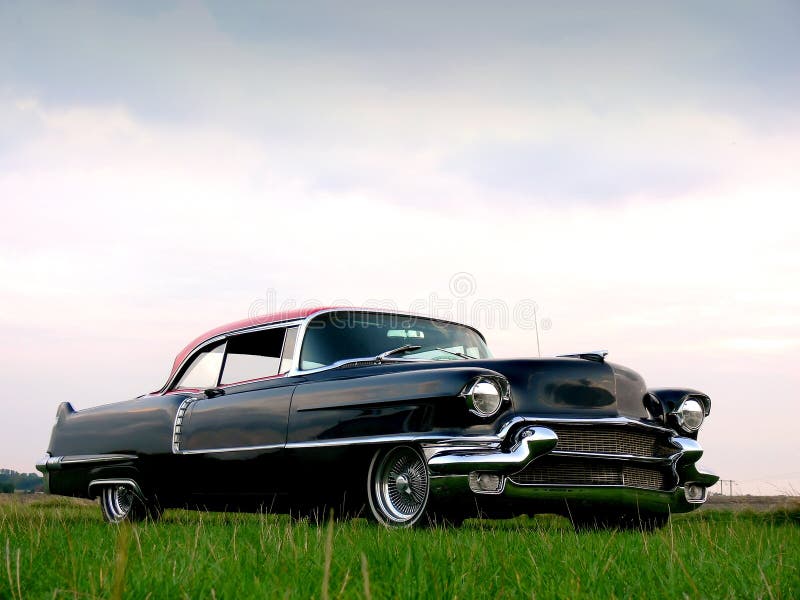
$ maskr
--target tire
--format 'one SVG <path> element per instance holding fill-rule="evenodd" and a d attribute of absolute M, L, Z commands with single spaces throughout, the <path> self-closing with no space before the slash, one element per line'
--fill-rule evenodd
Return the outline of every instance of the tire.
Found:
<path fill-rule="evenodd" d="M 392 528 L 405 528 L 413 526 L 425 517 L 429 497 L 430 487 L 426 462 L 419 450 L 411 446 L 404 445 L 380 450 L 374 455 L 368 471 L 367 482 L 368 517 L 384 526 Z"/>
<path fill-rule="evenodd" d="M 569 516 L 576 531 L 607 530 L 615 529 L 620 530 L 654 531 L 664 527 L 669 521 L 669 513 L 577 513 Z"/>
<path fill-rule="evenodd" d="M 122 485 L 111 485 L 102 488 L 100 498 L 101 511 L 104 519 L 107 523 L 116 524 L 127 522 L 138 522 L 147 519 L 158 520 L 162 512 L 156 504 L 147 504 L 134 493 L 129 487 Z"/>

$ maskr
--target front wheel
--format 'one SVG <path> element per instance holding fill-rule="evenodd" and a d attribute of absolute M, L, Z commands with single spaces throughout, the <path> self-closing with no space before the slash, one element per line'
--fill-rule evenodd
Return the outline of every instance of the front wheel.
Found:
<path fill-rule="evenodd" d="M 393 448 L 378 450 L 373 458 L 369 468 L 367 480 L 367 491 L 369 515 L 374 520 L 388 527 L 410 527 L 419 521 L 425 513 L 428 501 L 430 487 L 426 463 L 422 455 L 416 448 L 409 446 L 398 446 Z"/>
<path fill-rule="evenodd" d="M 127 485 L 110 485 L 103 487 L 100 498 L 101 509 L 104 520 L 109 523 L 135 522 L 147 519 L 157 520 L 162 512 L 155 506 L 146 505 Z"/>

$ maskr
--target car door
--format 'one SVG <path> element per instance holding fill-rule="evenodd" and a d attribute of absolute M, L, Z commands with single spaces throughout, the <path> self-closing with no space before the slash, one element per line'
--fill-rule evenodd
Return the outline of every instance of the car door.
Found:
<path fill-rule="evenodd" d="M 217 363 L 215 383 L 200 397 L 187 401 L 184 414 L 176 426 L 176 453 L 187 457 L 186 465 L 191 468 L 191 488 L 197 494 L 256 494 L 281 491 L 284 471 L 283 459 L 290 405 L 297 378 L 285 376 L 290 367 L 297 327 L 275 327 L 231 336 L 218 346 L 206 351 L 211 361 Z M 191 366 L 179 385 L 201 388 L 213 379 L 196 379 Z M 213 364 L 201 372 L 213 377 L 216 369 Z"/>

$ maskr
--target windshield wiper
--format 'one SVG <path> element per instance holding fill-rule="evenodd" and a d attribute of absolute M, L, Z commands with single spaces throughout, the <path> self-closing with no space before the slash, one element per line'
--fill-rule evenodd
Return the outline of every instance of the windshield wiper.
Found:
<path fill-rule="evenodd" d="M 435 349 L 446 353 L 466 359 L 472 359 L 475 357 L 472 357 L 463 353 L 458 352 L 439 347 L 435 347 Z"/>
<path fill-rule="evenodd" d="M 387 358 L 391 357 L 392 355 L 414 350 L 418 350 L 422 347 L 418 345 L 405 345 L 400 347 L 386 351 L 376 356 L 374 359 L 376 363 L 381 363 Z"/>

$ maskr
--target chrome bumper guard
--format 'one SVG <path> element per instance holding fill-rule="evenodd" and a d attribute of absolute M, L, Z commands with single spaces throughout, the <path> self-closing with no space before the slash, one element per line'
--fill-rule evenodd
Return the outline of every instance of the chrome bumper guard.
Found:
<path fill-rule="evenodd" d="M 524 468 L 534 459 L 549 452 L 556 446 L 558 438 L 554 431 L 545 427 L 528 426 L 521 429 L 517 436 L 518 442 L 507 453 L 499 450 L 488 452 L 477 450 L 445 450 L 431 456 L 428 460 L 428 467 L 432 474 L 468 474 L 474 471 L 488 471 L 493 473 L 504 474 L 512 473 Z"/>

